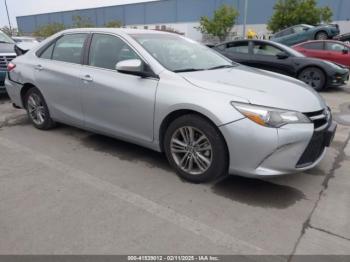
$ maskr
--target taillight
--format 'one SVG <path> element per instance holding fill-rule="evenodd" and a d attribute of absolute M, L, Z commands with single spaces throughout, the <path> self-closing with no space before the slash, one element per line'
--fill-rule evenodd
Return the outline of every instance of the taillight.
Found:
<path fill-rule="evenodd" d="M 13 70 L 16 66 L 14 63 L 10 62 L 7 67 L 7 71 L 9 72 Z"/>

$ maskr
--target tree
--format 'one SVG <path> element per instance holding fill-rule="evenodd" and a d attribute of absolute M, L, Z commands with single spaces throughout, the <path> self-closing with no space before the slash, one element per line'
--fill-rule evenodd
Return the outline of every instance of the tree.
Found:
<path fill-rule="evenodd" d="M 84 28 L 95 27 L 95 26 L 91 21 L 89 17 L 74 16 L 72 17 L 73 23 L 73 28 Z"/>
<path fill-rule="evenodd" d="M 112 21 L 107 22 L 104 26 L 108 28 L 118 28 L 122 27 L 123 24 L 121 22 L 116 20 L 112 20 Z"/>
<path fill-rule="evenodd" d="M 328 7 L 317 7 L 317 0 L 278 0 L 274 7 L 274 13 L 268 23 L 268 29 L 274 33 L 282 29 L 298 24 L 307 24 L 314 25 L 318 24 L 322 22 L 328 23 L 332 21 L 333 11 Z"/>
<path fill-rule="evenodd" d="M 233 7 L 227 5 L 223 5 L 215 11 L 212 19 L 206 16 L 200 17 L 200 25 L 197 29 L 203 33 L 211 35 L 220 39 L 220 41 L 225 41 L 231 30 L 235 24 L 236 20 L 239 15 L 238 11 Z"/>
<path fill-rule="evenodd" d="M 54 24 L 49 24 L 39 27 L 34 33 L 33 31 L 33 35 L 37 37 L 41 37 L 45 38 L 50 36 L 65 29 L 65 28 L 64 24 L 58 23 L 52 23 Z"/>
<path fill-rule="evenodd" d="M 9 36 L 17 36 L 19 34 L 17 28 L 12 28 L 12 32 L 11 29 L 7 26 L 5 26 L 0 29 L 2 31 Z"/>

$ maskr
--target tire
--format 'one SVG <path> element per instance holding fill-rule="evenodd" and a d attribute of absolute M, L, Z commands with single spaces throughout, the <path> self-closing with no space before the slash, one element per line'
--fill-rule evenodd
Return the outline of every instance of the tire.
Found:
<path fill-rule="evenodd" d="M 315 36 L 315 40 L 326 40 L 330 37 L 328 35 L 325 31 L 322 31 L 318 32 Z"/>
<path fill-rule="evenodd" d="M 27 113 L 28 117 L 35 128 L 42 130 L 47 130 L 52 128 L 55 126 L 55 122 L 53 121 L 51 117 L 46 103 L 44 98 L 41 93 L 37 88 L 33 87 L 26 92 L 24 99 L 25 107 L 27 111 Z"/>
<path fill-rule="evenodd" d="M 194 114 L 190 114 L 179 117 L 171 123 L 166 131 L 164 138 L 164 150 L 167 158 L 170 164 L 176 171 L 180 177 L 191 182 L 196 183 L 208 182 L 213 180 L 218 177 L 227 175 L 228 171 L 228 152 L 226 144 L 219 130 L 209 121 L 203 117 Z"/>
<path fill-rule="evenodd" d="M 327 81 L 327 78 L 324 72 L 320 69 L 316 67 L 307 67 L 300 72 L 297 78 L 307 84 L 315 90 L 318 91 L 325 89 Z"/>

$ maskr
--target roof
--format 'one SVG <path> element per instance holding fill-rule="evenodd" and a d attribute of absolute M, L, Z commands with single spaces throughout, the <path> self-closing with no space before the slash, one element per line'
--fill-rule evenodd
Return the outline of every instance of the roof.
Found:
<path fill-rule="evenodd" d="M 74 29 L 68 29 L 61 32 L 65 33 L 82 32 L 92 32 L 90 31 L 97 32 L 107 32 L 119 34 L 129 34 L 127 35 L 134 34 L 157 34 L 170 35 L 174 35 L 174 33 L 159 31 L 155 30 L 139 29 L 118 28 L 76 28 Z"/>

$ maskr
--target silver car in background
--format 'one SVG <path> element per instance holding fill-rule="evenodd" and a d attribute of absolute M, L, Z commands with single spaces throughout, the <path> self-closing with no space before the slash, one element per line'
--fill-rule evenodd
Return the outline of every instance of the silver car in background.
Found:
<path fill-rule="evenodd" d="M 15 106 L 25 108 L 31 121 L 37 129 L 51 129 L 57 121 L 98 133 L 128 141 L 166 154 L 170 163 L 181 177 L 194 182 L 203 182 L 228 174 L 234 174 L 252 177 L 266 177 L 299 172 L 312 168 L 320 162 L 332 140 L 336 129 L 330 111 L 322 98 L 302 82 L 282 75 L 254 69 L 233 63 L 216 52 L 189 39 L 174 34 L 144 30 L 120 29 L 73 29 L 58 33 L 24 55 L 17 58 L 9 65 L 10 70 L 6 83 L 7 91 Z"/>

